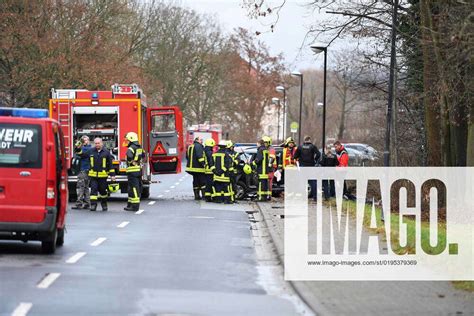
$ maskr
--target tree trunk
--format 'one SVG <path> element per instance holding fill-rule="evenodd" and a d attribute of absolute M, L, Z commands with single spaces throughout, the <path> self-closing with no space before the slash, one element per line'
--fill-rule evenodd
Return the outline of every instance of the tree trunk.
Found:
<path fill-rule="evenodd" d="M 468 128 L 468 133 L 466 149 L 467 149 L 466 165 L 469 166 L 473 166 L 474 168 L 474 107 L 471 103 L 470 108 L 470 118 Z"/>
<path fill-rule="evenodd" d="M 431 10 L 429 4 L 429 0 L 420 0 L 421 30 L 422 37 L 421 42 L 423 57 L 423 80 L 424 92 L 425 126 L 426 139 L 428 156 L 427 163 L 430 166 L 439 166 L 442 164 L 441 143 L 440 105 L 436 93 L 438 70 L 436 63 L 435 49 L 431 34 Z"/>
<path fill-rule="evenodd" d="M 337 138 L 338 140 L 342 140 L 343 138 L 345 127 L 345 122 L 346 106 L 347 94 L 347 90 L 344 86 L 343 90 L 341 114 L 339 126 L 338 130 L 338 134 Z"/>

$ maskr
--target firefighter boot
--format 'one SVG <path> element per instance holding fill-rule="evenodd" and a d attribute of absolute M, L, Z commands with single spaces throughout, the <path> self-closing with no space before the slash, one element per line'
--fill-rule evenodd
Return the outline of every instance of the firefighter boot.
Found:
<path fill-rule="evenodd" d="M 132 211 L 132 206 L 130 202 L 127 202 L 127 206 L 123 209 L 126 211 Z"/>
<path fill-rule="evenodd" d="M 108 211 L 107 201 L 103 200 L 101 202 L 102 211 Z"/>
<path fill-rule="evenodd" d="M 91 203 L 91 206 L 90 211 L 96 211 L 97 207 L 97 203 L 95 202 L 96 203 Z"/>
<path fill-rule="evenodd" d="M 200 193 L 200 189 L 194 189 L 194 199 L 197 200 L 201 200 Z"/>
<path fill-rule="evenodd" d="M 206 199 L 205 193 L 205 189 L 201 189 L 200 192 L 201 195 L 200 196 L 202 200 Z"/>
<path fill-rule="evenodd" d="M 131 211 L 135 212 L 139 211 L 139 205 L 141 204 L 137 203 L 133 203 L 135 204 L 132 204 L 131 209 Z"/>
<path fill-rule="evenodd" d="M 90 209 L 90 207 L 91 207 L 89 203 L 86 203 L 82 205 L 82 209 Z"/>

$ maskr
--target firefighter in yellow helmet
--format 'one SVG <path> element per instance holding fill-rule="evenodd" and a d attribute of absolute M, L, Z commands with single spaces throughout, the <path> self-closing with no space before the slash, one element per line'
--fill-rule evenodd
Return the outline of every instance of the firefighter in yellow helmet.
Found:
<path fill-rule="evenodd" d="M 139 209 L 141 192 L 142 188 L 142 168 L 141 164 L 145 156 L 144 152 L 140 145 L 138 141 L 138 136 L 135 132 L 130 132 L 125 135 L 124 146 L 128 147 L 126 154 L 127 168 L 126 168 L 128 187 L 128 201 L 127 206 L 123 209 L 126 211 L 138 211 Z"/>
<path fill-rule="evenodd" d="M 266 201 L 270 199 L 271 193 L 269 189 L 269 147 L 272 140 L 267 136 L 263 136 L 261 140 L 258 143 L 259 145 L 256 156 L 252 163 L 255 168 L 256 168 L 258 176 L 258 189 L 257 191 L 258 201 Z"/>
<path fill-rule="evenodd" d="M 205 141 L 204 153 L 205 161 L 205 170 L 206 184 L 204 196 L 207 202 L 211 202 L 212 201 L 213 187 L 213 173 L 211 169 L 213 165 L 213 159 L 212 157 L 215 145 L 216 145 L 215 140 L 211 138 L 210 138 Z"/>

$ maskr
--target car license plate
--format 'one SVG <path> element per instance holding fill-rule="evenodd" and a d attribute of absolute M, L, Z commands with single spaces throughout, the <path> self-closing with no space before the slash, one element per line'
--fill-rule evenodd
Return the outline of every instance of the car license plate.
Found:
<path fill-rule="evenodd" d="M 120 164 L 119 168 L 122 169 L 126 169 L 127 167 L 127 163 L 125 161 L 121 161 Z"/>

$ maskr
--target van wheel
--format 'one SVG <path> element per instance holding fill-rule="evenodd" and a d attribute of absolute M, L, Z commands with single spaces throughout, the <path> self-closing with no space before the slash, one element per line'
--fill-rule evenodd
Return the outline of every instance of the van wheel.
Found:
<path fill-rule="evenodd" d="M 45 254 L 52 254 L 54 253 L 56 249 L 56 245 L 58 237 L 58 232 L 56 227 L 53 231 L 47 240 L 42 241 L 41 248 L 42 246 L 42 252 Z"/>
<path fill-rule="evenodd" d="M 141 197 L 143 199 L 148 199 L 150 196 L 150 187 L 148 186 L 149 187 L 144 187 L 142 188 Z"/>
<path fill-rule="evenodd" d="M 64 237 L 65 231 L 65 227 L 62 229 L 58 229 L 58 234 L 56 242 L 56 246 L 62 246 L 64 243 Z"/>

